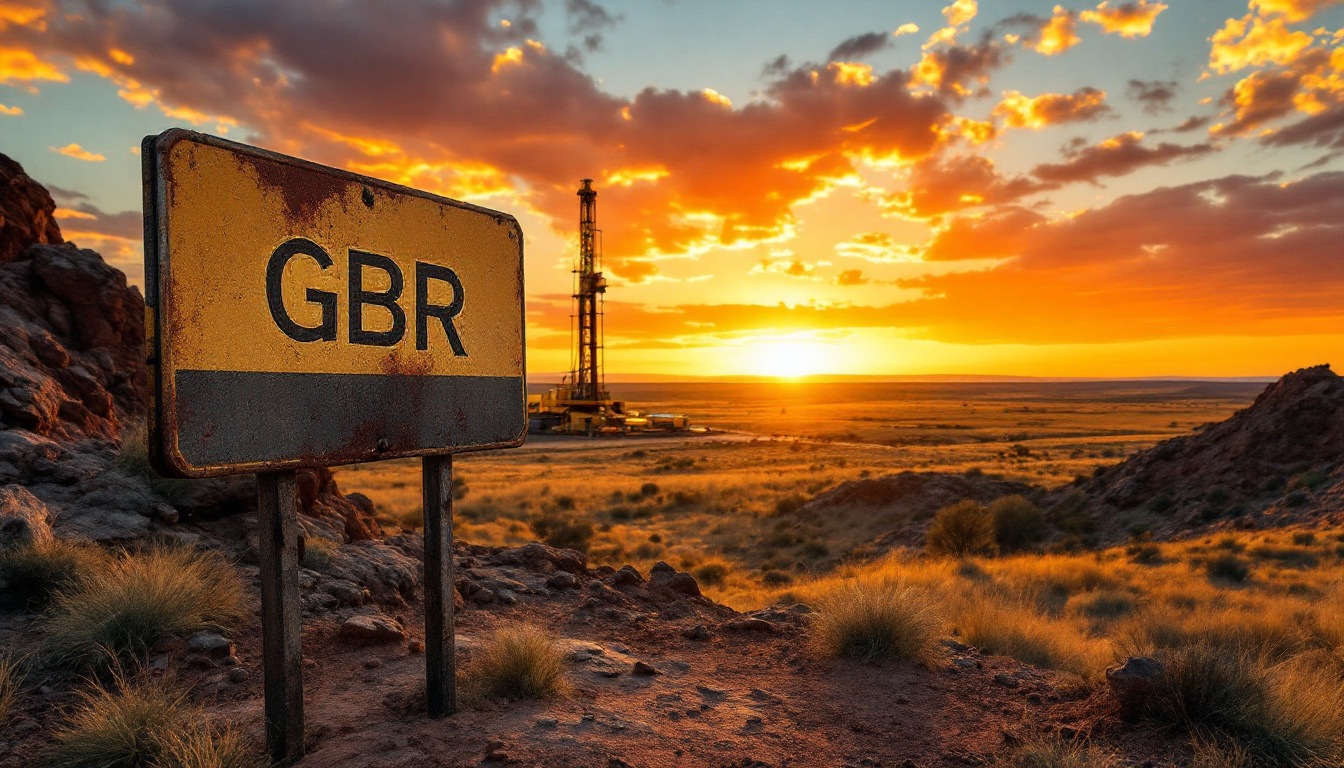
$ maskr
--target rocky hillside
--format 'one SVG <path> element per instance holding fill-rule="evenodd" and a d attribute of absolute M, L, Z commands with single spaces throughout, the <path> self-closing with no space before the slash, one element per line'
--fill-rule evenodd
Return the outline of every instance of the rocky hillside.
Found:
<path fill-rule="evenodd" d="M 1100 472 L 1064 495 L 1076 501 L 1079 494 L 1098 521 L 1113 527 L 1148 526 L 1156 536 L 1167 537 L 1206 527 L 1265 527 L 1298 524 L 1338 524 L 1344 520 L 1344 463 L 1344 380 L 1324 365 L 1296 370 L 1267 387 L 1252 405 L 1224 421 L 1204 427 L 1191 435 L 1170 439 Z"/>
<path fill-rule="evenodd" d="M 54 439 L 115 438 L 121 421 L 143 417 L 148 401 L 144 354 L 144 302 L 137 288 L 127 286 L 125 275 L 104 262 L 97 253 L 64 243 L 53 215 L 56 205 L 47 191 L 26 175 L 18 164 L 0 154 L 0 329 L 0 429 L 20 429 Z"/>
<path fill-rule="evenodd" d="M 895 475 L 851 481 L 818 495 L 798 509 L 792 516 L 796 526 L 834 543 L 833 551 L 847 551 L 857 555 L 873 555 L 900 546 L 922 547 L 925 535 L 937 511 L 943 507 L 968 499 L 987 504 L 1001 497 L 1013 495 L 1039 496 L 1042 490 L 1025 484 L 987 476 L 907 471 Z"/>

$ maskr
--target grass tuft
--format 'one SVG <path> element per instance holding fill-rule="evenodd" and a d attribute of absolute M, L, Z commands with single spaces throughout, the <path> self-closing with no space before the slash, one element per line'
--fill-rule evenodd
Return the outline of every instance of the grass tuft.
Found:
<path fill-rule="evenodd" d="M 906 659 L 928 663 L 933 659 L 936 642 L 940 634 L 941 620 L 931 595 L 920 589 L 904 585 L 866 585 L 849 581 L 818 601 L 818 612 L 813 623 L 813 639 L 819 651 L 825 656 L 857 658 L 866 660 L 889 659 Z"/>
<path fill-rule="evenodd" d="M 1192 645 L 1160 652 L 1157 657 L 1166 671 L 1153 697 L 1149 714 L 1164 723 L 1185 728 L 1201 741 L 1232 745 L 1234 752 L 1245 752 L 1253 763 L 1308 768 L 1339 764 L 1344 758 L 1344 685 L 1336 678 L 1320 675 L 1303 664 L 1288 663 L 1270 666 L 1253 657 L 1206 645 Z"/>
<path fill-rule="evenodd" d="M 1004 756 L 995 759 L 992 765 L 996 768 L 1111 768 L 1116 765 L 1115 759 L 1104 753 L 1089 749 L 1077 742 L 1067 742 L 1057 738 L 1053 739 L 1038 738 L 1024 741 Z"/>
<path fill-rule="evenodd" d="M 310 536 L 305 541 L 303 566 L 323 573 L 329 567 L 333 553 L 335 552 L 339 545 L 331 540 L 317 536 Z"/>
<path fill-rule="evenodd" d="M 70 589 L 87 575 L 101 568 L 109 559 L 105 552 L 95 545 L 74 543 L 59 540 L 42 545 L 30 545 L 0 552 L 0 577 L 8 582 L 8 593 L 18 597 L 28 609 L 40 609 L 47 606 L 55 592 Z"/>
<path fill-rule="evenodd" d="M 188 704 L 184 693 L 175 689 L 168 680 L 145 677 L 131 679 L 115 670 L 111 686 L 96 684 L 81 693 L 78 706 L 53 736 L 53 741 L 44 756 L 46 764 L 63 768 L 258 768 L 262 763 L 234 728 L 217 729 L 207 723 L 202 712 Z"/>
<path fill-rule="evenodd" d="M 469 665 L 464 685 L 469 696 L 475 695 L 514 699 L 539 699 L 555 697 L 567 693 L 570 687 L 565 675 L 567 663 L 553 636 L 539 627 L 527 623 L 500 628 L 487 638 L 477 658 Z"/>
<path fill-rule="evenodd" d="M 22 659 L 10 654 L 0 656 L 0 729 L 8 721 L 18 703 L 24 678 Z"/>
<path fill-rule="evenodd" d="M 98 670 L 135 659 L 163 638 L 231 623 L 242 614 L 244 606 L 243 585 L 232 566 L 219 554 L 173 547 L 159 547 L 123 554 L 77 582 L 72 588 L 58 592 L 53 599 L 44 654 L 48 662 L 57 666 Z"/>

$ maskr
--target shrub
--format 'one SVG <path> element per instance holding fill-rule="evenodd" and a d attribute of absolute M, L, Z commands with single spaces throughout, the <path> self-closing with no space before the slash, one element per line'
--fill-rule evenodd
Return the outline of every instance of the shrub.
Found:
<path fill-rule="evenodd" d="M 730 569 L 728 563 L 713 561 L 696 566 L 691 572 L 699 584 L 710 586 L 722 586 Z"/>
<path fill-rule="evenodd" d="M 1037 737 L 1025 740 L 1005 755 L 994 760 L 992 764 L 995 768 L 1109 768 L 1117 764 L 1113 758 L 1103 753 L 1088 749 L 1078 742 L 1068 742 L 1058 739 L 1046 739 Z"/>
<path fill-rule="evenodd" d="M 1035 505 L 1020 495 L 1014 495 L 1001 498 L 992 503 L 989 508 L 989 513 L 992 518 L 995 538 L 999 547 L 1005 551 L 1014 551 L 1022 549 L 1043 539 L 1046 533 L 1046 519 L 1044 513 Z"/>
<path fill-rule="evenodd" d="M 24 675 L 21 666 L 21 661 L 12 655 L 0 656 L 0 729 L 3 729 L 18 701 Z"/>
<path fill-rule="evenodd" d="M 173 547 L 161 547 L 123 554 L 54 596 L 48 634 L 44 649 L 49 661 L 59 666 L 104 668 L 111 662 L 126 661 L 144 652 L 162 638 L 190 633 L 215 625 L 231 623 L 241 615 L 245 603 L 242 583 L 234 569 L 220 554 Z"/>
<path fill-rule="evenodd" d="M 993 552 L 995 547 L 994 525 L 989 513 L 982 504 L 969 499 L 943 508 L 938 512 L 926 538 L 926 550 L 932 555 L 950 555 L 960 557 L 977 554 L 988 554 Z"/>
<path fill-rule="evenodd" d="M 527 623 L 500 628 L 487 638 L 477 658 L 473 660 L 467 671 L 467 688 L 469 694 L 516 699 L 536 699 L 553 697 L 567 692 L 569 688 L 565 675 L 567 661 L 551 635 L 539 627 Z"/>
<path fill-rule="evenodd" d="M 1310 546 L 1316 543 L 1316 534 L 1308 531 L 1293 532 L 1292 540 L 1295 545 L 1302 546 Z"/>
<path fill-rule="evenodd" d="M 795 512 L 807 501 L 801 494 L 791 494 L 777 499 L 775 506 L 775 513 L 779 515 L 787 515 Z"/>
<path fill-rule="evenodd" d="M 305 539 L 303 563 L 304 567 L 318 571 L 325 571 L 329 565 L 333 554 L 340 545 L 330 540 L 322 537 L 314 536 Z"/>
<path fill-rule="evenodd" d="M 549 545 L 558 548 L 572 549 L 582 552 L 587 552 L 594 534 L 594 526 L 590 521 L 577 519 L 573 517 L 554 513 L 543 513 L 529 522 L 531 529 Z"/>
<path fill-rule="evenodd" d="M 657 495 L 659 492 L 659 487 L 656 483 L 650 482 L 646 482 L 641 487 L 639 492 L 641 496 L 647 497 Z"/>
<path fill-rule="evenodd" d="M 175 690 L 167 680 L 146 678 L 130 680 L 118 673 L 110 687 L 95 684 L 91 689 L 81 693 L 79 704 L 64 726 L 57 730 L 45 755 L 48 764 L 68 768 L 258 768 L 264 764 L 248 747 L 235 730 L 211 728 L 202 713 L 187 704 L 183 693 Z"/>
<path fill-rule="evenodd" d="M 21 597 L 28 609 L 44 608 L 56 591 L 70 589 L 81 579 L 107 562 L 109 556 L 95 545 L 79 544 L 57 540 L 52 543 L 11 549 L 0 553 L 0 576 L 9 583 L 7 593 Z"/>
<path fill-rule="evenodd" d="M 813 626 L 813 638 L 820 652 L 827 656 L 866 659 L 906 659 L 924 662 L 932 661 L 941 623 L 932 596 L 911 586 L 889 584 L 878 586 L 848 582 L 820 600 Z"/>
<path fill-rule="evenodd" d="M 793 579 L 788 573 L 777 570 L 767 570 L 762 576 L 762 582 L 767 586 L 783 586 L 781 585 L 792 583 Z"/>
<path fill-rule="evenodd" d="M 1249 561 L 1231 552 L 1223 552 L 1208 560 L 1205 566 L 1207 572 L 1210 577 L 1237 583 L 1242 583 L 1249 577 L 1251 568 Z"/>
<path fill-rule="evenodd" d="M 1288 482 L 1287 487 L 1288 491 L 1312 490 L 1324 482 L 1328 478 L 1325 474 L 1319 471 L 1312 470 L 1295 474 Z"/>
<path fill-rule="evenodd" d="M 1148 714 L 1163 722 L 1187 728 L 1195 737 L 1215 741 L 1230 741 L 1239 750 L 1244 750 L 1255 764 L 1311 767 L 1338 764 L 1344 756 L 1344 689 L 1338 679 L 1309 672 L 1305 667 L 1286 664 L 1270 668 L 1251 656 L 1200 644 L 1162 651 L 1157 655 L 1165 671 L 1150 701 Z"/>

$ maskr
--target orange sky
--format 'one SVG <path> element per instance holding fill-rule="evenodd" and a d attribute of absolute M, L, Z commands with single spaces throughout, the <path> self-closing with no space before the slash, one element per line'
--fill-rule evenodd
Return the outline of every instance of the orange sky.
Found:
<path fill-rule="evenodd" d="M 1241 0 L 1234 2 L 956 3 L 621 3 L 472 0 L 444 3 L 231 2 L 171 5 L 0 0 L 0 148 L 55 188 L 66 232 L 139 278 L 138 137 L 181 124 L 515 213 L 527 233 L 529 368 L 538 373 L 568 368 L 570 275 L 580 177 L 596 178 L 609 289 L 606 320 L 609 371 L 669 374 L 961 373 L 1057 376 L 1266 375 L 1342 357 L 1344 337 L 1344 6 L 1334 0 Z"/>

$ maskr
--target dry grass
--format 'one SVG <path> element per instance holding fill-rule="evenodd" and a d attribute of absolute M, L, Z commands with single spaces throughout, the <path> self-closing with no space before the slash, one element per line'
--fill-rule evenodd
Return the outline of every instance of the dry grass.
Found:
<path fill-rule="evenodd" d="M 325 570 L 330 565 L 331 557 L 338 547 L 337 543 L 319 536 L 310 536 L 305 541 L 303 563 L 304 567 L 321 572 Z"/>
<path fill-rule="evenodd" d="M 1118 762 L 1111 756 L 1099 751 L 1090 749 L 1079 743 L 1053 739 L 1038 738 L 1025 741 L 1014 748 L 1007 755 L 997 758 L 993 763 L 994 768 L 1113 768 Z"/>
<path fill-rule="evenodd" d="M 121 555 L 53 597 L 44 654 L 49 663 L 70 668 L 103 669 L 111 663 L 126 663 L 140 656 L 161 639 L 233 622 L 244 610 L 243 584 L 232 567 L 220 554 L 173 547 L 158 547 Z"/>
<path fill-rule="evenodd" d="M 856 658 L 865 660 L 898 659 L 932 662 L 942 623 L 933 597 L 922 589 L 899 584 L 863 584 L 852 582 L 828 594 L 817 606 L 818 612 L 813 623 L 813 639 L 819 651 L 826 656 Z"/>
<path fill-rule="evenodd" d="M 4 551 L 0 555 L 0 576 L 8 582 L 8 592 L 21 600 L 29 609 L 39 609 L 46 606 L 56 591 L 70 589 L 86 575 L 104 566 L 109 559 L 105 552 L 95 545 L 58 541 L 42 545 L 32 545 Z"/>
<path fill-rule="evenodd" d="M 24 678 L 23 660 L 11 654 L 0 656 L 0 729 L 7 723 L 18 703 Z"/>
<path fill-rule="evenodd" d="M 483 697 L 518 699 L 544 699 L 566 694 L 571 688 L 566 677 L 567 663 L 553 636 L 545 630 L 531 624 L 518 624 L 498 629 L 488 637 L 479 653 L 468 665 L 463 680 L 464 696 L 468 699 Z"/>
<path fill-rule="evenodd" d="M 110 686 L 95 684 L 81 693 L 78 705 L 53 735 L 52 743 L 44 755 L 46 764 L 63 768 L 258 768 L 263 764 L 252 748 L 232 728 L 216 729 L 209 724 L 201 711 L 188 703 L 183 692 L 174 688 L 171 681 L 146 677 L 131 679 L 117 671 Z"/>
<path fill-rule="evenodd" d="M 1310 767 L 1339 765 L 1344 758 L 1344 684 L 1337 678 L 1317 674 L 1300 663 L 1288 662 L 1272 666 L 1259 659 L 1202 644 L 1162 651 L 1156 656 L 1165 668 L 1164 677 L 1150 704 L 1149 714 L 1159 721 L 1186 729 L 1197 737 L 1212 743 L 1230 743 L 1236 752 L 1244 752 L 1257 764 Z"/>

